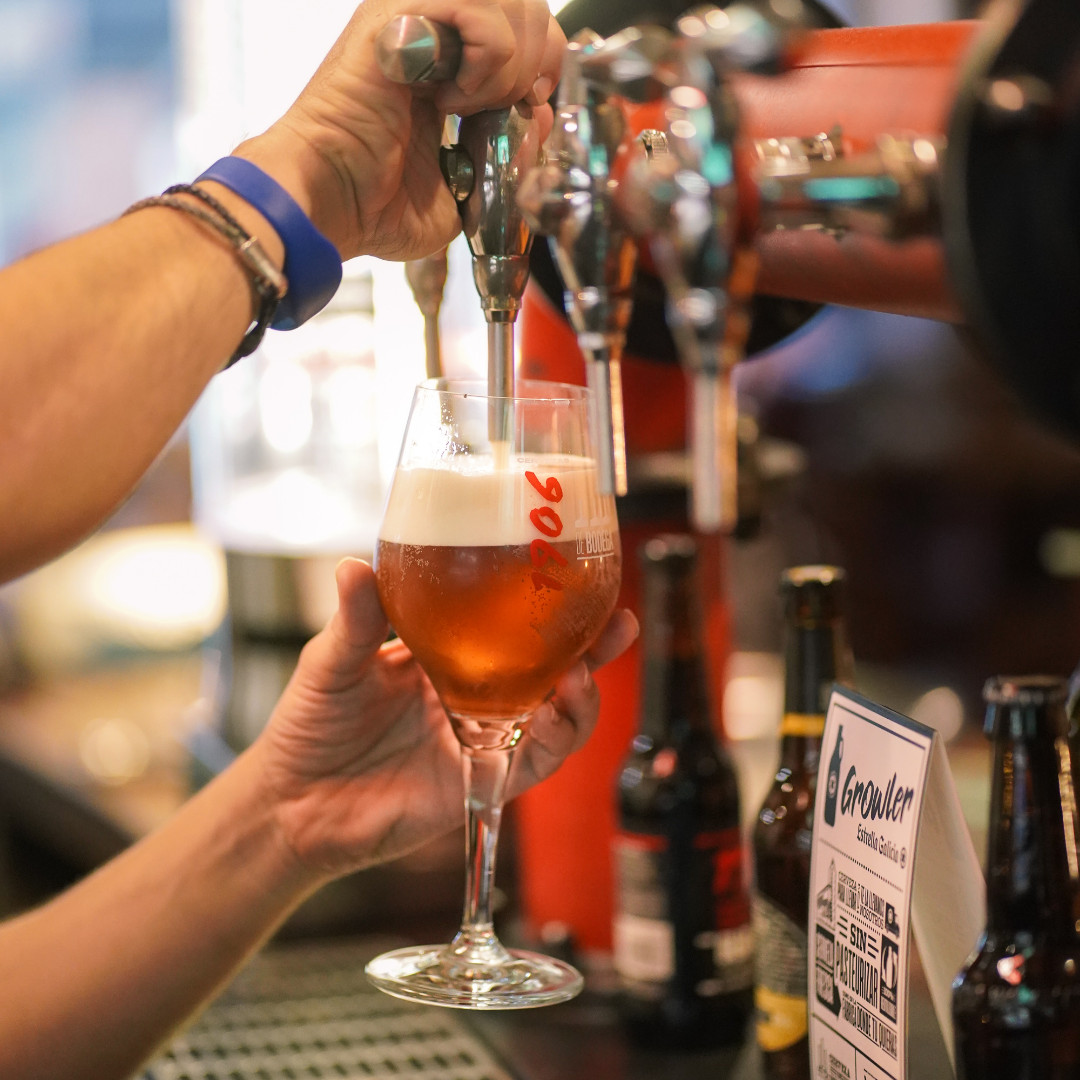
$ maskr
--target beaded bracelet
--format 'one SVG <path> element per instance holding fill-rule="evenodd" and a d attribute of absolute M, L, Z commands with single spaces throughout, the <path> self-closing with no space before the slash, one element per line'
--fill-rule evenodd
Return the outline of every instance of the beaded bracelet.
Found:
<path fill-rule="evenodd" d="M 238 360 L 251 354 L 260 344 L 267 328 L 273 321 L 279 304 L 288 291 L 287 280 L 270 259 L 257 239 L 247 232 L 222 204 L 207 192 L 193 185 L 179 184 L 169 188 L 161 195 L 141 200 L 125 211 L 125 216 L 149 207 L 164 206 L 186 213 L 213 229 L 230 243 L 248 275 L 252 291 L 253 311 L 249 327 L 241 343 L 224 367 L 228 368 Z M 191 196 L 208 206 L 213 213 L 176 197 L 181 194 Z"/>

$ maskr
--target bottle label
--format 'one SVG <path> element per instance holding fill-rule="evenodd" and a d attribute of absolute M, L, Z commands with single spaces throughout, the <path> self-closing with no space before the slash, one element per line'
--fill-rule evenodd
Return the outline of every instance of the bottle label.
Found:
<path fill-rule="evenodd" d="M 785 713 L 781 724 L 780 733 L 781 737 L 788 736 L 819 738 L 823 735 L 826 719 L 824 714 Z"/>
<path fill-rule="evenodd" d="M 805 928 L 798 925 L 781 909 L 764 896 L 756 895 L 753 902 L 753 928 L 755 943 L 755 1003 L 758 1013 L 756 1030 L 758 1043 L 764 1051 L 774 1052 L 795 1044 L 808 1034 L 807 987 L 808 936 Z"/>
<path fill-rule="evenodd" d="M 670 896 L 676 894 L 686 903 L 685 914 L 690 925 L 683 964 L 699 996 L 706 997 L 748 988 L 753 980 L 753 934 L 743 876 L 743 851 L 738 828 L 719 832 L 699 834 L 676 882 L 667 837 L 625 833 L 616 837 L 613 850 L 617 885 L 617 907 L 613 928 L 615 966 L 630 991 L 643 997 L 657 997 L 661 986 L 675 977 L 678 966 L 676 933 Z"/>

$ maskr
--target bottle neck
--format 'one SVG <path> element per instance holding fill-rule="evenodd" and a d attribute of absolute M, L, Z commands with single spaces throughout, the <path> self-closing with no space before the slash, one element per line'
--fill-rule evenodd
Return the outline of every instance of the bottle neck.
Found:
<path fill-rule="evenodd" d="M 785 645 L 785 710 L 781 728 L 780 767 L 793 773 L 805 771 L 815 773 L 819 763 L 828 697 L 833 682 L 851 684 L 851 661 L 842 619 L 837 618 L 827 622 L 813 623 L 788 623 Z"/>
<path fill-rule="evenodd" d="M 1019 932 L 1072 936 L 1076 926 L 1073 896 L 1078 874 L 1071 762 L 1066 738 L 1047 731 L 1032 736 L 1014 727 L 996 736 L 987 873 L 988 932 L 1011 934 Z"/>
<path fill-rule="evenodd" d="M 785 645 L 785 717 L 819 717 L 823 722 L 831 686 L 835 682 L 850 685 L 853 680 L 851 656 L 842 619 L 838 618 L 826 622 L 788 624 Z M 806 731 L 790 733 L 810 734 L 808 723 Z"/>
<path fill-rule="evenodd" d="M 673 573 L 663 567 L 652 567 L 646 579 L 643 645 L 644 673 L 640 730 L 657 744 L 682 741 L 691 731 L 712 731 L 699 599 L 695 577 L 691 572 Z"/>
<path fill-rule="evenodd" d="M 784 734 L 781 740 L 779 768 L 794 774 L 801 773 L 809 773 L 816 776 L 820 760 L 821 748 L 821 737 Z"/>

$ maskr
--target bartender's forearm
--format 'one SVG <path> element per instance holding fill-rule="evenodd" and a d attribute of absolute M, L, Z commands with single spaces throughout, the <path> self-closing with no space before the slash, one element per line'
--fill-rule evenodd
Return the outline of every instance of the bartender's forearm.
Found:
<path fill-rule="evenodd" d="M 302 869 L 275 827 L 272 811 L 256 773 L 262 766 L 251 751 L 186 806 L 169 824 L 46 906 L 0 926 L 0 1076 L 44 1080 L 126 1080 L 183 1019 L 218 989 L 300 900 L 318 884 L 311 871 Z"/>
<path fill-rule="evenodd" d="M 97 526 L 130 491 L 189 411 L 208 381 L 237 347 L 252 315 L 249 280 L 232 249 L 215 232 L 187 215 L 168 208 L 147 209 L 31 256 L 0 272 L 0 463 L 0 581 L 9 579 L 58 554 Z M 214 193 L 262 243 L 279 267 L 284 253 L 275 231 L 247 203 L 214 185 Z"/>

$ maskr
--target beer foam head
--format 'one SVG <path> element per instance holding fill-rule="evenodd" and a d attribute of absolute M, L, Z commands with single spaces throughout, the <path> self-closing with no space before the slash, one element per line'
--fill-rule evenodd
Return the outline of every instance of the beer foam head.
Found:
<path fill-rule="evenodd" d="M 556 542 L 574 540 L 580 533 L 592 530 L 616 530 L 614 498 L 598 494 L 596 462 L 585 458 L 556 455 L 541 455 L 512 459 L 506 468 L 496 468 L 492 458 L 475 455 L 460 455 L 434 467 L 397 468 L 379 536 L 380 541 L 421 546 L 523 546 L 540 537 Z M 546 497 L 526 476 L 531 471 L 545 489 L 551 477 L 557 478 L 563 496 L 556 502 Z M 541 521 L 548 531 L 541 531 L 533 521 L 532 511 L 548 506 L 556 516 L 545 514 Z M 557 537 L 549 534 L 556 522 L 562 527 Z"/>

